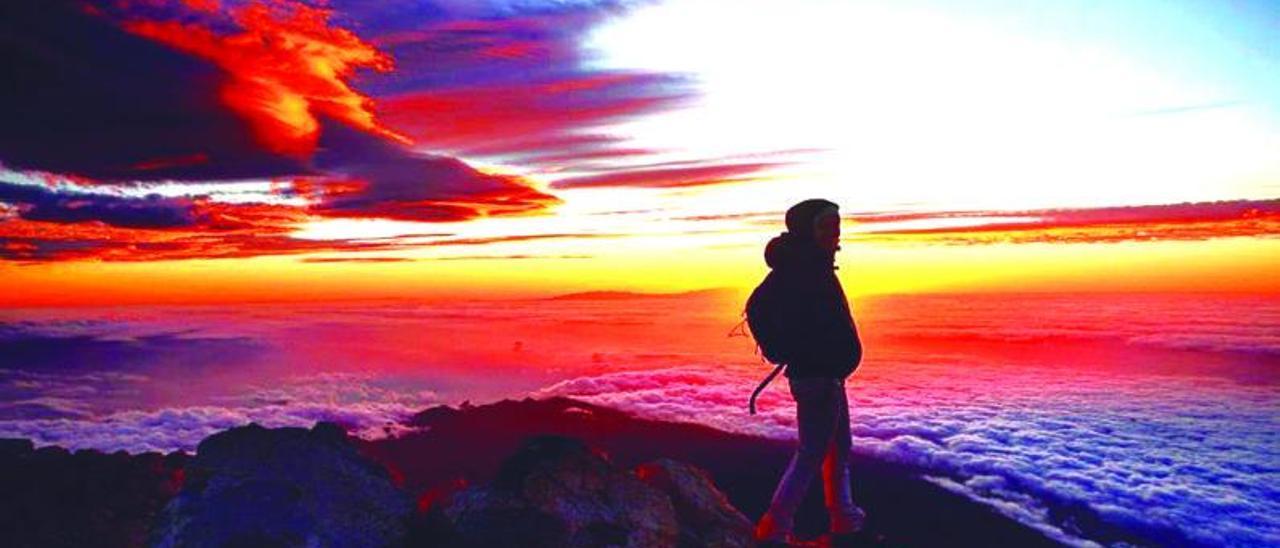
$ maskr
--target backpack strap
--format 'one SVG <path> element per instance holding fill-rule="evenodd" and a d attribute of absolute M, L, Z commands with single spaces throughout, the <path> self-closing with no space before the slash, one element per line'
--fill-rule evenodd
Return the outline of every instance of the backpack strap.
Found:
<path fill-rule="evenodd" d="M 756 414 L 756 408 L 755 403 L 758 396 L 767 386 L 786 366 L 786 364 L 779 364 L 774 369 L 757 387 L 752 394 L 749 401 L 749 412 L 752 416 Z"/>
<path fill-rule="evenodd" d="M 744 310 L 743 314 L 743 318 L 739 323 L 735 325 L 727 335 L 727 337 L 733 337 L 738 336 L 747 337 L 751 335 L 747 331 L 747 319 L 745 318 L 746 314 Z"/>

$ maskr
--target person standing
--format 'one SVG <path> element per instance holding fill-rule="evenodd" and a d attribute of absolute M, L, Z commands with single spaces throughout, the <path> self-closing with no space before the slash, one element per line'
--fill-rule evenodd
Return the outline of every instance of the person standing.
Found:
<path fill-rule="evenodd" d="M 828 200 L 812 199 L 797 203 L 786 211 L 786 231 L 769 241 L 764 258 L 779 280 L 779 322 L 784 326 L 787 352 L 786 375 L 796 405 L 798 445 L 773 495 L 769 508 L 756 524 L 755 535 L 761 546 L 784 546 L 790 540 L 795 514 L 810 484 L 821 468 L 832 539 L 838 543 L 861 530 L 866 513 L 853 503 L 850 478 L 851 437 L 845 382 L 862 360 L 862 347 L 847 299 L 835 272 L 834 255 L 839 249 L 840 225 L 838 205 Z"/>

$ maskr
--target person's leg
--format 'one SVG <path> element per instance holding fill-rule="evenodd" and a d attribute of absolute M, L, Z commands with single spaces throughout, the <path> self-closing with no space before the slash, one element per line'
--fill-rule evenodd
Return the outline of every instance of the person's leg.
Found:
<path fill-rule="evenodd" d="M 818 472 L 835 426 L 836 410 L 834 403 L 836 383 L 835 379 L 788 379 L 797 410 L 798 444 L 790 462 L 775 491 L 769 509 L 757 525 L 755 538 L 763 540 L 780 540 L 791 532 L 796 511 L 809 485 Z"/>
<path fill-rule="evenodd" d="M 824 498 L 829 513 L 831 531 L 838 534 L 855 532 L 861 529 L 865 518 L 864 512 L 853 503 L 851 484 L 851 437 L 847 397 L 844 387 L 844 382 L 840 382 L 834 398 L 835 420 L 833 432 L 823 464 Z"/>

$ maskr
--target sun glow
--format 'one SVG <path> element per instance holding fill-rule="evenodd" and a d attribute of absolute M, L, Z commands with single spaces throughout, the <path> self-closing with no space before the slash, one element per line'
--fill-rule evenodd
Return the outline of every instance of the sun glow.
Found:
<path fill-rule="evenodd" d="M 933 207 L 1019 208 L 1053 206 L 1088 206 L 1185 201 L 1274 196 L 1280 173 L 1280 139 L 1266 104 L 1240 101 L 1241 91 L 1221 75 L 1194 73 L 1151 63 L 1109 48 L 1109 34 L 1045 35 L 1074 29 L 1071 19 L 1052 29 L 1030 20 L 983 18 L 944 8 L 924 9 L 905 2 L 886 5 L 814 2 L 666 2 L 602 27 L 590 40 L 602 67 L 680 72 L 694 75 L 705 94 L 697 105 L 681 112 L 639 120 L 620 128 L 638 147 L 661 145 L 711 153 L 774 148 L 823 149 L 828 153 L 805 167 L 804 189 L 873 210 L 908 203 Z M 1162 23 L 1195 26 L 1182 20 Z M 759 194 L 743 200 L 774 198 Z"/>
<path fill-rule="evenodd" d="M 839 203 L 845 220 L 841 271 L 851 294 L 942 291 L 1165 290 L 1274 291 L 1280 206 L 1280 81 L 1271 29 L 1245 14 L 1253 7 L 1186 4 L 1170 10 L 1135 4 L 962 6 L 944 2 L 729 2 L 670 0 L 607 11 L 575 4 L 523 14 L 433 13 L 407 27 L 351 6 L 316 7 L 294 2 L 190 2 L 188 10 L 96 9 L 84 33 L 116 31 L 144 67 L 175 81 L 174 98 L 207 98 L 203 115 L 182 102 L 118 114 L 141 129 L 99 127 L 86 115 L 83 146 L 0 148 L 0 272 L 32 289 L 3 296 L 13 303 L 123 302 L 545 294 L 598 289 L 662 291 L 751 286 L 765 273 L 762 249 L 782 228 L 787 206 L 818 195 Z M 116 88 L 121 66 L 84 79 L 86 105 L 138 106 L 91 95 Z M 245 127 L 205 141 L 186 135 L 188 115 L 210 118 L 190 127 L 215 128 L 229 119 Z M 6 138 L 19 143 L 66 122 L 54 112 Z M 62 68 L 30 74 L 42 85 L 62 84 Z M 191 66 L 215 66 L 217 78 L 190 78 Z M 48 111 L 73 106 L 69 100 L 36 106 Z M 181 68 L 146 60 L 149 51 Z"/>

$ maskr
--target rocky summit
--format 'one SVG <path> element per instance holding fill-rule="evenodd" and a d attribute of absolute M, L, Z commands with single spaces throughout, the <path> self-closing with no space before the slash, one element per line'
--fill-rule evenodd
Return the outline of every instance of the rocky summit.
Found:
<path fill-rule="evenodd" d="M 160 547 L 291 546 L 385 547 L 403 545 L 407 531 L 406 517 L 413 511 L 412 499 L 394 486 L 384 468 L 360 456 L 338 425 L 321 422 L 309 430 L 301 428 L 266 429 L 256 424 L 234 428 L 208 437 L 199 444 L 196 456 L 188 467 L 187 480 L 180 493 L 160 513 L 152 532 L 150 545 Z"/>
<path fill-rule="evenodd" d="M 36 547 L 143 546 L 154 515 L 178 493 L 183 483 L 185 466 L 190 457 L 181 451 L 164 455 L 154 452 L 131 455 L 123 451 L 106 453 L 86 448 L 72 452 L 57 446 L 34 447 L 29 439 L 0 439 L 0 529 L 0 545 L 8 547 Z"/>
<path fill-rule="evenodd" d="M 29 440 L 0 439 L 0 545 L 11 547 L 160 546 L 369 546 L 450 548 L 564 546 L 751 547 L 751 516 L 761 515 L 794 447 L 790 442 L 729 433 L 694 424 L 651 421 L 580 401 L 553 398 L 425 410 L 413 419 L 414 432 L 375 442 L 348 436 L 338 424 L 322 422 L 311 428 L 265 428 L 255 423 L 214 434 L 200 443 L 195 454 L 115 453 L 33 446 Z M 917 477 L 918 471 L 857 456 L 854 481 L 858 503 L 869 510 L 868 530 L 854 544 L 906 546 L 975 545 L 1055 546 L 1054 541 L 990 509 Z M 821 539 L 826 526 L 821 490 L 810 490 L 797 518 L 797 531 L 804 538 Z"/>
<path fill-rule="evenodd" d="M 453 546 L 636 547 L 749 546 L 750 530 L 746 517 L 739 513 L 701 472 L 687 464 L 670 461 L 645 465 L 643 475 L 618 467 L 604 455 L 573 438 L 547 435 L 530 438 L 504 462 L 492 483 L 465 489 L 439 500 L 424 517 L 431 531 L 420 535 L 426 545 Z"/>
<path fill-rule="evenodd" d="M 749 546 L 750 525 L 700 469 L 671 460 L 648 463 L 632 471 L 613 464 L 606 455 L 577 439 L 552 435 L 532 436 L 502 462 L 491 482 L 469 486 L 462 484 L 420 509 L 382 465 L 366 457 L 336 424 L 320 422 L 313 428 L 265 428 L 255 423 L 206 437 L 186 467 L 185 485 L 155 518 L 148 544 L 157 547 L 293 546 L 384 547 L 388 546 L 493 547 L 636 547 Z"/>
<path fill-rule="evenodd" d="M 639 465 L 635 470 L 636 477 L 664 493 L 671 499 L 675 511 L 680 535 L 678 544 L 682 547 L 737 548 L 751 546 L 753 525 L 728 499 L 715 485 L 707 472 L 693 465 L 668 458 L 664 458 Z"/>

